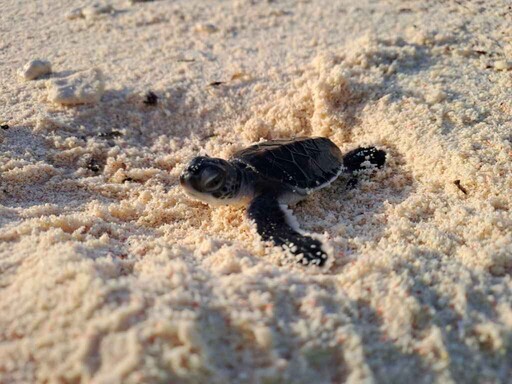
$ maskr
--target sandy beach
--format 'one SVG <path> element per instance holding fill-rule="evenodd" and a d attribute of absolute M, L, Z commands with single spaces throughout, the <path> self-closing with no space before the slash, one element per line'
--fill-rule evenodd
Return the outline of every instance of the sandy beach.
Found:
<path fill-rule="evenodd" d="M 512 373 L 512 7 L 511 1 L 322 0 L 146 1 L 0 0 L 0 383 L 322 383 L 511 383 Z M 187 197 L 178 179 L 192 157 L 202 154 L 224 158 L 257 141 L 300 136 L 326 136 L 346 152 L 364 144 L 387 150 L 387 165 L 350 190 L 337 181 L 292 208 L 303 231 L 319 235 L 331 255 L 326 267 L 302 267 L 281 249 L 262 242 L 242 207 L 212 207 Z"/>

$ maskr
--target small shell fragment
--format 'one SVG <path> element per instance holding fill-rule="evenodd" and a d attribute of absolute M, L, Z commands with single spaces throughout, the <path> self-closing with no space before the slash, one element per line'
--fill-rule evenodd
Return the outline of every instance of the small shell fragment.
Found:
<path fill-rule="evenodd" d="M 495 69 L 502 71 L 509 70 L 507 69 L 512 69 L 512 62 L 508 62 L 507 60 L 498 60 L 500 61 L 496 61 L 494 64 Z"/>
<path fill-rule="evenodd" d="M 27 81 L 36 79 L 44 75 L 51 73 L 51 63 L 46 60 L 36 59 L 28 62 L 18 71 L 18 75 L 22 78 Z"/>

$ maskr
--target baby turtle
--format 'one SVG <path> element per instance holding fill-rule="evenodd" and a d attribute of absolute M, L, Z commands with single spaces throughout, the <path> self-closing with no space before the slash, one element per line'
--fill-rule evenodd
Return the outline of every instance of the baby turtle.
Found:
<path fill-rule="evenodd" d="M 274 245 L 286 247 L 303 264 L 315 264 L 321 266 L 326 262 L 327 256 L 320 241 L 300 233 L 293 225 L 293 219 L 286 210 L 286 206 L 292 205 L 305 198 L 314 191 L 325 187 L 332 183 L 340 174 L 345 173 L 352 177 L 369 164 L 380 167 L 385 163 L 386 153 L 373 147 L 358 148 L 343 156 L 339 148 L 329 139 L 322 137 L 315 138 L 298 138 L 287 140 L 273 140 L 253 145 L 236 153 L 228 160 L 203 156 L 195 157 L 180 177 L 180 184 L 190 196 L 213 205 L 240 204 L 248 206 L 248 215 L 256 224 L 257 231 L 264 241 L 273 241 Z"/>

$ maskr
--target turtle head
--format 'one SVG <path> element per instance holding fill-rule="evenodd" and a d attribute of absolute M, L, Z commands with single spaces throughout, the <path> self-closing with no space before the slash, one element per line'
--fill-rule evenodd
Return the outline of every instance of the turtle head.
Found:
<path fill-rule="evenodd" d="M 180 177 L 180 184 L 188 194 L 197 199 L 212 204 L 228 204 L 237 196 L 240 189 L 240 178 L 236 168 L 226 160 L 204 156 L 200 156 L 192 159 L 191 161 Z"/>

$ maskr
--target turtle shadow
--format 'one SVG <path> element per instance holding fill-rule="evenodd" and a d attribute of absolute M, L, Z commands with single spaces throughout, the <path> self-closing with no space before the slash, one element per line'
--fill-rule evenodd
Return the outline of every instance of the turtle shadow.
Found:
<path fill-rule="evenodd" d="M 405 161 L 399 152 L 394 148 L 386 145 L 387 157 L 386 165 L 382 168 L 358 177 L 356 185 L 351 188 L 347 178 L 335 182 L 325 190 L 319 191 L 306 200 L 298 204 L 293 210 L 303 230 L 309 233 L 327 233 L 329 243 L 334 249 L 334 265 L 328 273 L 338 274 L 345 265 L 357 256 L 357 249 L 364 248 L 364 244 L 370 245 L 378 243 L 387 230 L 386 211 L 406 200 L 416 187 L 411 173 L 405 169 Z"/>

